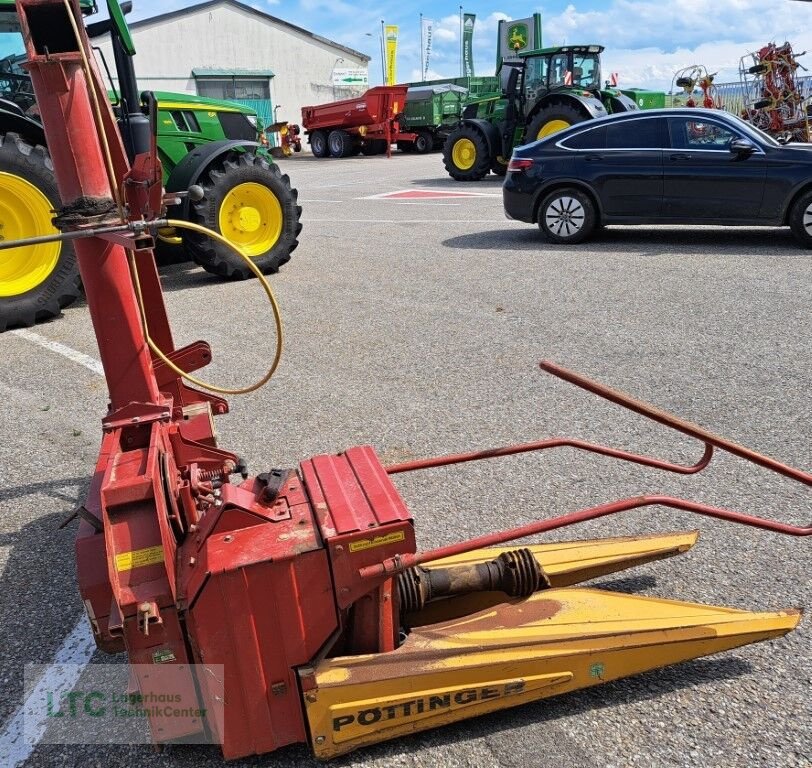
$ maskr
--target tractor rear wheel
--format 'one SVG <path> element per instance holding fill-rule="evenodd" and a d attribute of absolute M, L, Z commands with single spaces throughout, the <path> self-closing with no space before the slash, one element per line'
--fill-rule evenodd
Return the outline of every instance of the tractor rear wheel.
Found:
<path fill-rule="evenodd" d="M 341 130 L 334 130 L 329 133 L 328 142 L 330 155 L 335 158 L 345 158 L 352 154 L 354 143 L 353 137 L 345 131 Z"/>
<path fill-rule="evenodd" d="M 478 129 L 468 125 L 462 125 L 451 132 L 447 139 L 443 149 L 443 159 L 445 168 L 451 177 L 460 181 L 475 181 L 480 180 L 488 174 L 491 168 L 492 160 L 486 139 Z"/>
<path fill-rule="evenodd" d="M 525 137 L 525 142 L 530 143 L 546 137 L 578 123 L 589 119 L 589 116 L 574 107 L 567 104 L 555 104 L 543 109 L 535 115 L 528 125 Z"/>
<path fill-rule="evenodd" d="M 31 326 L 37 322 L 59 316 L 61 308 L 68 306 L 81 295 L 81 284 L 73 246 L 68 242 L 56 242 L 9 250 L 0 256 L 0 332 L 11 326 Z M 62 206 L 56 184 L 51 159 L 45 147 L 28 144 L 15 133 L 0 134 L 0 239 L 11 240 L 58 233 L 52 223 L 53 212 Z"/>
<path fill-rule="evenodd" d="M 327 141 L 327 135 L 324 131 L 318 130 L 310 134 L 310 142 L 312 154 L 318 158 L 323 158 L 328 157 L 330 153 Z"/>
<path fill-rule="evenodd" d="M 204 190 L 204 197 L 190 208 L 190 220 L 218 232 L 246 252 L 264 274 L 276 273 L 290 258 L 298 243 L 297 239 L 302 227 L 300 221 L 301 207 L 297 205 L 298 192 L 291 187 L 289 177 L 263 157 L 247 152 L 232 152 L 216 161 L 201 178 L 200 183 Z M 211 273 L 234 279 L 246 279 L 254 274 L 238 255 L 220 243 L 196 232 L 184 232 L 184 244 L 191 258 Z"/>

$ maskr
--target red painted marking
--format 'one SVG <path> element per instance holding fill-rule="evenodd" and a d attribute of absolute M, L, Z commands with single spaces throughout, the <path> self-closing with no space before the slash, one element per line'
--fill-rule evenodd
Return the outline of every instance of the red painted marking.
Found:
<path fill-rule="evenodd" d="M 417 199 L 434 199 L 453 198 L 478 197 L 482 195 L 476 193 L 451 191 L 417 190 L 409 190 L 390 193 L 381 195 L 379 199 L 392 199 L 396 200 Z"/>

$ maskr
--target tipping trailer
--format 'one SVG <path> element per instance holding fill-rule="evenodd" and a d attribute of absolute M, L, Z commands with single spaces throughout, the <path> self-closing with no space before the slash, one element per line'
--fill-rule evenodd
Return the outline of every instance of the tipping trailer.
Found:
<path fill-rule="evenodd" d="M 403 85 L 373 87 L 358 97 L 302 108 L 302 124 L 308 137 L 312 153 L 317 157 L 347 157 L 362 153 L 366 155 L 389 153 L 392 142 L 413 141 L 418 137 L 414 133 L 401 131 L 399 120 L 405 107 L 408 87 Z"/>
<path fill-rule="evenodd" d="M 408 87 L 404 112 L 400 121 L 400 126 L 403 131 L 415 133 L 416 137 L 413 141 L 403 140 L 398 142 L 398 149 L 405 152 L 425 153 L 442 147 L 448 135 L 459 123 L 463 110 L 468 102 L 469 94 L 467 88 L 451 83 L 436 83 L 419 86 Z"/>

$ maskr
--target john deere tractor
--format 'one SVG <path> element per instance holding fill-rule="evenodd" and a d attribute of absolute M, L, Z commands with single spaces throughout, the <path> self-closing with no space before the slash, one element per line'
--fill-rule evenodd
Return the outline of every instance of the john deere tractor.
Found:
<path fill-rule="evenodd" d="M 576 123 L 612 113 L 638 109 L 636 103 L 617 90 L 601 86 L 600 55 L 604 48 L 598 45 L 583 45 L 540 49 L 521 53 L 517 57 L 503 59 L 499 73 L 502 90 L 501 96 L 494 96 L 470 103 L 464 110 L 460 124 L 447 138 L 443 154 L 445 167 L 453 178 L 463 181 L 480 180 L 491 171 L 504 176 L 513 147 L 543 138 Z"/>
<path fill-rule="evenodd" d="M 255 112 L 241 105 L 183 94 L 139 94 L 132 60 L 135 50 L 123 16 L 132 6 L 109 1 L 110 19 L 86 25 L 92 38 L 111 33 L 118 84 L 111 96 L 125 146 L 131 159 L 148 147 L 152 128 L 157 124 L 157 147 L 163 165 L 165 189 L 180 193 L 182 200 L 172 217 L 192 221 L 217 231 L 249 253 L 264 273 L 274 273 L 291 258 L 301 227 L 297 193 L 259 141 L 261 127 Z M 56 231 L 50 221 L 61 204 L 30 80 L 21 65 L 25 57 L 13 0 L 0 0 L 0 239 L 17 239 Z M 74 301 L 82 292 L 73 247 L 67 242 L 9 250 L 0 254 L 0 331 L 12 326 L 27 326 L 58 315 L 61 309 Z M 162 230 L 160 247 L 171 261 L 193 260 L 212 273 L 228 278 L 243 279 L 253 274 L 228 248 L 193 233 Z M 96 10 L 95 0 L 81 0 L 82 9 L 89 14 Z"/>

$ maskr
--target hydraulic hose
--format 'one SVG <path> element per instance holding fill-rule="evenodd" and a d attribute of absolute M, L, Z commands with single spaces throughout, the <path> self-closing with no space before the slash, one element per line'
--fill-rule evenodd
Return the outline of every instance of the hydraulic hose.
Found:
<path fill-rule="evenodd" d="M 248 394 L 264 386 L 276 372 L 281 358 L 284 338 L 283 325 L 278 303 L 268 280 L 250 257 L 220 234 L 195 223 L 171 219 L 166 222 L 171 227 L 197 232 L 216 240 L 240 256 L 259 281 L 271 305 L 273 313 L 277 340 L 275 356 L 269 369 L 259 381 L 252 385 L 240 388 L 226 388 L 207 383 L 184 371 L 171 361 L 150 336 L 137 267 L 133 251 L 129 251 L 129 260 L 142 319 L 145 338 L 151 350 L 166 366 L 180 377 L 201 388 L 217 394 L 233 395 Z"/>

